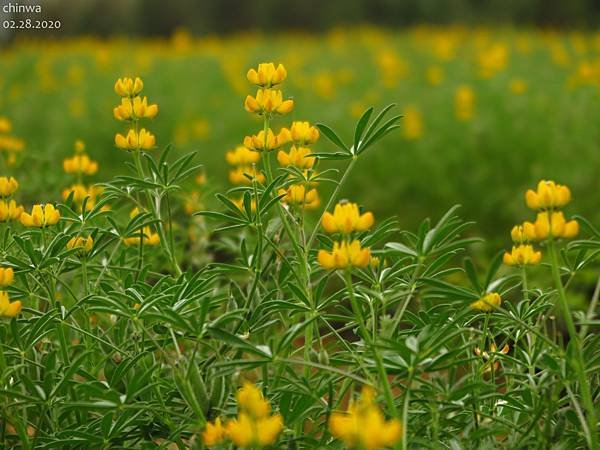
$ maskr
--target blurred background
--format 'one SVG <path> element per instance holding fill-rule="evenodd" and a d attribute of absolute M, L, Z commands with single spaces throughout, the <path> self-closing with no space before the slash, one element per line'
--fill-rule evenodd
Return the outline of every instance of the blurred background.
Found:
<path fill-rule="evenodd" d="M 477 222 L 473 232 L 491 239 L 490 251 L 510 245 L 508 231 L 514 223 L 534 218 L 524 205 L 523 192 L 545 177 L 571 186 L 574 199 L 566 214 L 582 214 L 599 224 L 598 193 L 600 186 L 600 35 L 596 27 L 600 18 L 600 3 L 589 0 L 508 0 L 478 1 L 404 0 L 254 1 L 69 0 L 1 1 L 0 14 L 2 48 L 0 58 L 0 116 L 11 124 L 0 129 L 0 146 L 5 172 L 19 178 L 23 203 L 60 199 L 62 189 L 76 181 L 62 173 L 62 160 L 72 154 L 75 139 L 86 141 L 88 154 L 101 163 L 94 181 L 100 182 L 124 171 L 129 155 L 114 148 L 114 134 L 124 127 L 113 119 L 112 109 L 120 101 L 113 88 L 116 77 L 141 75 L 145 83 L 144 94 L 161 108 L 159 116 L 148 125 L 161 147 L 172 141 L 178 154 L 197 150 L 208 180 L 207 191 L 230 189 L 224 153 L 240 144 L 245 135 L 256 133 L 262 125 L 242 108 L 245 95 L 256 93 L 245 77 L 247 69 L 265 61 L 282 62 L 288 70 L 288 78 L 282 87 L 285 96 L 293 97 L 297 105 L 290 115 L 274 120 L 275 130 L 293 120 L 328 123 L 350 142 L 356 120 L 366 108 L 396 103 L 402 126 L 364 155 L 343 193 L 380 216 L 397 215 L 402 227 L 412 229 L 426 217 L 436 218 L 454 204 L 463 204 L 463 216 Z M 60 21 L 59 29 L 8 29 L 26 19 Z M 334 151 L 325 139 L 319 140 L 314 151 Z M 41 6 L 41 13 L 17 11 L 25 5 Z M 331 186 L 319 186 L 324 198 Z"/>

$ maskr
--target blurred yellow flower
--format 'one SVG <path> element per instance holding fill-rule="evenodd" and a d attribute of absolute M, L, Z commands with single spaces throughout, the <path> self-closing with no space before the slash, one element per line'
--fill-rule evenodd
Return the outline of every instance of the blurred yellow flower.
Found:
<path fill-rule="evenodd" d="M 63 162 L 63 168 L 66 173 L 71 173 L 87 175 L 91 176 L 97 172 L 98 168 L 98 163 L 90 159 L 89 156 L 81 151 L 80 154 L 77 154 L 70 158 L 66 158 Z"/>
<path fill-rule="evenodd" d="M 141 238 L 143 245 L 155 246 L 160 244 L 160 238 L 158 233 L 153 233 L 150 227 L 146 225 L 141 231 L 137 231 L 134 235 L 124 238 L 123 239 L 124 245 L 129 246 L 139 246 Z"/>
<path fill-rule="evenodd" d="M 79 236 L 75 236 L 68 241 L 66 246 L 68 250 L 75 249 L 80 249 L 82 254 L 87 254 L 92 250 L 94 242 L 92 236 L 85 237 Z"/>
<path fill-rule="evenodd" d="M 480 299 L 470 304 L 471 308 L 483 311 L 488 312 L 500 306 L 501 302 L 501 298 L 499 294 L 495 292 L 491 292 L 486 294 Z"/>
<path fill-rule="evenodd" d="M 433 86 L 438 86 L 443 82 L 444 78 L 444 69 L 440 66 L 435 65 L 433 66 L 429 66 L 426 71 L 425 76 L 428 83 Z"/>
<path fill-rule="evenodd" d="M 231 165 L 238 166 L 242 165 L 247 166 L 260 161 L 260 154 L 256 151 L 251 150 L 245 146 L 240 145 L 236 147 L 234 151 L 228 151 L 226 154 L 226 161 Z"/>
<path fill-rule="evenodd" d="M 223 442 L 225 438 L 225 429 L 222 424 L 220 418 L 218 418 L 213 422 L 208 422 L 205 429 L 202 434 L 202 440 L 206 446 L 212 446 L 217 445 Z"/>
<path fill-rule="evenodd" d="M 422 136 L 424 131 L 424 127 L 422 118 L 421 114 L 415 107 L 411 106 L 407 106 L 404 110 L 403 114 L 402 125 L 402 131 L 403 137 L 407 140 L 417 140 Z"/>
<path fill-rule="evenodd" d="M 19 185 L 16 179 L 12 177 L 8 177 L 2 176 L 4 177 L 0 177 L 0 197 L 8 197 L 12 195 L 18 189 Z"/>
<path fill-rule="evenodd" d="M 513 94 L 520 95 L 524 93 L 528 90 L 528 85 L 526 81 L 520 78 L 513 78 L 512 80 L 511 78 L 509 85 L 509 89 Z"/>
<path fill-rule="evenodd" d="M 253 180 L 255 180 L 262 185 L 265 181 L 265 177 L 264 174 L 252 166 L 242 166 L 234 169 L 229 172 L 229 180 L 232 184 L 243 185 L 247 185 L 252 184 Z M 250 176 L 251 178 L 247 177 Z"/>
<path fill-rule="evenodd" d="M 19 301 L 10 302 L 8 293 L 5 291 L 0 291 L 0 317 L 10 318 L 14 317 L 20 313 L 22 308 L 22 303 Z"/>
<path fill-rule="evenodd" d="M 475 109 L 475 94 L 473 90 L 470 86 L 464 85 L 460 85 L 457 89 L 455 93 L 455 115 L 458 120 L 463 121 L 468 121 L 472 119 L 474 115 Z"/>

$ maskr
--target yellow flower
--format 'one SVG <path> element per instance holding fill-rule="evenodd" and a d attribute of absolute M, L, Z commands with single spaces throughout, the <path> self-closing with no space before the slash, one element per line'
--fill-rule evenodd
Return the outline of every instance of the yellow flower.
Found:
<path fill-rule="evenodd" d="M 2 176 L 4 177 L 0 177 L 0 197 L 7 197 L 11 195 L 18 189 L 19 185 L 16 179 L 12 177 L 6 177 Z"/>
<path fill-rule="evenodd" d="M 135 130 L 131 129 L 126 136 L 119 134 L 115 135 L 115 143 L 118 148 L 127 150 L 131 150 L 150 149 L 154 147 L 156 143 L 154 135 L 144 129 L 140 130 L 139 134 L 135 132 Z"/>
<path fill-rule="evenodd" d="M 72 201 L 76 204 L 80 206 L 82 205 L 84 200 L 87 198 L 86 209 L 91 210 L 96 203 L 97 197 L 102 193 L 102 188 L 93 186 L 87 187 L 82 184 L 74 184 L 71 186 L 63 190 L 62 195 L 63 199 L 65 200 L 73 193 Z"/>
<path fill-rule="evenodd" d="M 281 416 L 278 414 L 258 419 L 254 419 L 244 412 L 240 412 L 237 418 L 226 423 L 225 432 L 228 438 L 238 447 L 250 447 L 255 444 L 261 447 L 272 445 L 283 428 L 283 422 Z"/>
<path fill-rule="evenodd" d="M 10 220 L 18 220 L 23 212 L 24 209 L 23 206 L 17 206 L 15 200 L 11 200 L 8 202 L 4 200 L 0 200 L 0 222 L 6 222 Z"/>
<path fill-rule="evenodd" d="M 458 120 L 463 121 L 468 121 L 472 119 L 474 115 L 475 103 L 475 94 L 472 88 L 466 85 L 463 85 L 458 87 L 455 93 L 455 115 Z"/>
<path fill-rule="evenodd" d="M 544 240 L 550 237 L 555 238 L 574 238 L 579 232 L 579 223 L 575 220 L 566 221 L 562 211 L 556 211 L 552 212 L 544 211 L 538 213 L 536 220 L 534 224 L 536 233 L 536 238 L 539 240 Z"/>
<path fill-rule="evenodd" d="M 534 224 L 530 222 L 526 221 L 521 225 L 516 225 L 512 228 L 511 233 L 511 237 L 513 242 L 521 244 L 527 242 L 536 240 L 537 238 Z"/>
<path fill-rule="evenodd" d="M 251 166 L 247 167 L 239 167 L 229 172 L 229 181 L 233 184 L 244 185 L 248 185 L 252 184 L 252 180 L 245 175 L 251 175 L 258 183 L 263 184 L 265 181 L 265 175 Z"/>
<path fill-rule="evenodd" d="M 505 252 L 503 259 L 504 264 L 513 266 L 514 265 L 522 266 L 525 265 L 534 265 L 539 264 L 542 256 L 540 251 L 535 251 L 531 245 L 526 245 L 522 244 L 517 246 L 513 246 L 511 252 Z"/>
<path fill-rule="evenodd" d="M 260 389 L 250 382 L 246 381 L 241 388 L 237 391 L 236 396 L 238 407 L 248 413 L 251 417 L 260 418 L 267 416 L 270 412 L 270 406 L 268 401 L 264 397 Z"/>
<path fill-rule="evenodd" d="M 513 94 L 520 95 L 526 92 L 528 88 L 527 82 L 522 79 L 518 78 L 514 78 L 510 80 L 509 88 L 510 90 Z"/>
<path fill-rule="evenodd" d="M 244 204 L 243 197 L 241 197 L 237 198 L 231 199 L 233 203 L 237 206 L 240 211 L 244 211 Z M 251 199 L 251 210 L 252 212 L 256 211 L 256 199 L 252 198 L 254 199 Z"/>
<path fill-rule="evenodd" d="M 257 163 L 260 159 L 260 154 L 257 152 L 249 149 L 245 146 L 240 146 L 236 147 L 234 151 L 228 151 L 226 154 L 226 160 L 230 165 L 239 166 L 248 166 L 254 163 Z"/>
<path fill-rule="evenodd" d="M 78 154 L 70 158 L 68 158 L 63 161 L 63 168 L 66 173 L 73 173 L 89 175 L 93 175 L 97 172 L 98 168 L 98 163 L 90 159 L 88 155 L 84 154 Z"/>
<path fill-rule="evenodd" d="M 310 209 L 318 208 L 320 204 L 320 200 L 316 189 L 311 189 L 307 190 L 304 184 L 295 184 L 287 187 L 287 189 L 278 189 L 278 195 L 284 195 L 282 201 L 291 205 L 298 205 Z"/>
<path fill-rule="evenodd" d="M 1 118 L 0 116 L 0 133 L 9 133 L 12 129 L 12 125 L 11 121 L 7 118 L 2 116 Z"/>
<path fill-rule="evenodd" d="M 346 413 L 336 412 L 332 413 L 329 423 L 329 428 L 332 435 L 343 441 L 347 448 L 358 448 L 364 450 L 374 450 L 392 446 L 400 440 L 402 428 L 400 423 L 397 419 L 385 420 L 384 416 L 374 401 L 374 394 L 372 388 L 364 387 L 360 399 L 350 405 Z"/>
<path fill-rule="evenodd" d="M 263 89 L 259 89 L 255 97 L 248 95 L 245 101 L 245 108 L 248 112 L 255 113 L 260 115 L 273 113 L 283 115 L 289 113 L 293 108 L 294 104 L 293 100 L 283 100 L 282 93 L 280 90 L 267 88 Z"/>
<path fill-rule="evenodd" d="M 158 113 L 158 104 L 152 104 L 148 105 L 147 97 L 135 97 L 133 100 L 133 112 L 137 118 L 154 118 Z"/>
<path fill-rule="evenodd" d="M 5 268 L 7 267 L 0 267 L 0 286 L 5 287 L 12 284 L 14 280 L 14 272 L 12 268 L 11 267 Z"/>
<path fill-rule="evenodd" d="M 247 73 L 247 78 L 250 83 L 255 84 L 261 87 L 266 87 L 268 88 L 274 86 L 283 82 L 287 76 L 287 72 L 284 66 L 280 63 L 276 69 L 274 63 L 263 63 L 258 65 L 258 70 L 250 69 Z"/>
<path fill-rule="evenodd" d="M 123 97 L 121 100 L 121 104 L 114 108 L 113 109 L 113 114 L 115 119 L 121 121 L 130 120 L 133 115 L 133 105 L 131 99 L 128 97 Z"/>
<path fill-rule="evenodd" d="M 338 233 L 348 234 L 355 231 L 361 232 L 370 229 L 374 223 L 374 215 L 370 212 L 360 214 L 357 203 L 340 202 L 335 206 L 333 214 L 325 212 L 322 219 L 322 223 L 323 227 L 327 233 Z"/>
<path fill-rule="evenodd" d="M 363 268 L 369 265 L 371 257 L 369 248 L 362 248 L 360 243 L 357 239 L 349 243 L 349 241 L 335 242 L 331 253 L 324 250 L 319 250 L 317 257 L 319 264 L 325 269 L 343 269 L 351 267 L 356 267 Z"/>
<path fill-rule="evenodd" d="M 488 312 L 495 308 L 500 306 L 501 302 L 501 298 L 499 294 L 494 292 L 486 294 L 480 299 L 470 304 L 471 308 L 483 311 Z"/>
<path fill-rule="evenodd" d="M 225 435 L 225 429 L 222 424 L 220 418 L 218 418 L 213 422 L 215 423 L 207 422 L 205 431 L 202 434 L 203 443 L 207 446 L 211 446 L 219 444 L 224 441 Z"/>
<path fill-rule="evenodd" d="M 282 150 L 278 151 L 277 158 L 280 165 L 285 167 L 290 166 L 295 166 L 301 169 L 309 169 L 313 167 L 315 161 L 315 157 L 311 155 L 311 150 L 307 147 L 300 147 L 292 146 L 288 154 Z"/>
<path fill-rule="evenodd" d="M 571 198 L 571 194 L 570 190 L 567 186 L 558 184 L 552 181 L 541 180 L 538 184 L 536 191 L 530 189 L 526 192 L 525 197 L 526 203 L 529 208 L 535 210 L 541 210 L 561 208 L 570 202 Z"/>
<path fill-rule="evenodd" d="M 416 140 L 420 138 L 423 134 L 424 129 L 423 122 L 421 114 L 415 107 L 409 106 L 404 109 L 404 115 L 402 124 L 403 126 L 402 130 L 404 138 L 407 140 Z"/>
<path fill-rule="evenodd" d="M 8 294 L 6 291 L 0 291 L 0 317 L 13 318 L 21 312 L 22 306 L 21 301 L 10 302 Z"/>
<path fill-rule="evenodd" d="M 87 254 L 92 250 L 94 242 L 92 237 L 90 235 L 89 237 L 75 236 L 68 241 L 66 246 L 68 250 L 75 249 L 80 249 L 83 254 Z"/>
<path fill-rule="evenodd" d="M 266 140 L 264 131 L 261 130 L 257 135 L 247 136 L 244 139 L 244 146 L 248 149 L 256 152 L 265 151 L 270 151 L 278 148 L 286 144 L 291 141 L 291 136 L 289 132 L 286 128 L 283 128 L 278 135 L 275 135 L 271 129 L 267 129 Z"/>
<path fill-rule="evenodd" d="M 143 83 L 141 79 L 137 77 L 133 80 L 132 78 L 125 77 L 127 78 L 119 78 L 116 82 L 114 87 L 115 91 L 119 96 L 124 97 L 133 97 L 137 95 L 142 91 L 143 87 Z"/>
<path fill-rule="evenodd" d="M 291 136 L 291 140 L 298 145 L 305 146 L 313 144 L 319 139 L 320 135 L 318 128 L 314 126 L 310 125 L 310 123 L 306 121 L 294 121 L 291 125 L 289 131 L 289 135 Z"/>
<path fill-rule="evenodd" d="M 145 245 L 154 246 L 158 245 L 160 242 L 160 237 L 157 233 L 153 233 L 149 226 L 145 226 L 141 231 L 138 231 L 133 235 L 129 237 L 123 238 L 123 241 L 126 246 L 136 246 L 140 244 L 140 234 L 142 234 L 143 239 L 142 243 Z"/>
<path fill-rule="evenodd" d="M 33 227 L 42 228 L 47 226 L 56 224 L 60 218 L 60 213 L 53 205 L 48 203 L 44 205 L 40 204 L 33 206 L 31 214 L 24 212 L 20 215 L 20 220 L 23 225 L 27 227 Z"/>

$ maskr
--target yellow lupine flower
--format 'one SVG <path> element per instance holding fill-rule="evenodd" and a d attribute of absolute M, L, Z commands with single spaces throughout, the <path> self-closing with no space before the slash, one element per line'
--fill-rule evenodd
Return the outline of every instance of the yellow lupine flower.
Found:
<path fill-rule="evenodd" d="M 470 304 L 471 308 L 483 311 L 488 312 L 495 308 L 500 306 L 501 302 L 501 298 L 499 294 L 495 292 L 490 292 L 485 295 L 480 299 Z"/>
<path fill-rule="evenodd" d="M 539 264 L 542 255 L 540 251 L 534 251 L 532 245 L 526 245 L 522 244 L 517 246 L 513 246 L 511 252 L 505 252 L 503 259 L 504 264 L 513 266 L 514 265 L 522 266 L 525 265 L 534 265 Z"/>
<path fill-rule="evenodd" d="M 307 147 L 300 147 L 292 146 L 289 152 L 287 153 L 282 150 L 278 151 L 277 158 L 280 165 L 285 167 L 289 166 L 293 166 L 297 167 L 301 169 L 309 169 L 313 167 L 315 161 L 315 157 L 311 155 L 311 150 Z"/>
<path fill-rule="evenodd" d="M 263 87 L 267 87 L 268 88 L 274 86 L 283 82 L 287 76 L 287 72 L 284 66 L 280 63 L 277 67 L 271 62 L 269 63 L 262 63 L 258 65 L 258 70 L 250 69 L 247 73 L 247 78 L 250 83 Z"/>
<path fill-rule="evenodd" d="M 257 135 L 247 136 L 244 139 L 244 146 L 248 149 L 257 152 L 274 150 L 286 144 L 291 141 L 291 136 L 289 130 L 285 128 L 283 128 L 278 135 L 275 135 L 271 129 L 267 129 L 266 140 L 264 131 L 262 129 Z"/>
<path fill-rule="evenodd" d="M 68 241 L 66 246 L 68 250 L 75 249 L 80 249 L 83 254 L 87 254 L 92 250 L 94 242 L 92 237 L 90 235 L 89 237 L 75 236 Z"/>
<path fill-rule="evenodd" d="M 258 419 L 254 419 L 244 412 L 240 412 L 237 418 L 230 421 L 225 425 L 225 435 L 238 447 L 245 448 L 253 446 L 257 446 L 262 447 L 274 444 L 279 434 L 283 428 L 283 421 L 281 415 L 277 414 Z"/>
<path fill-rule="evenodd" d="M 0 177 L 0 197 L 7 197 L 11 195 L 18 189 L 19 185 L 18 181 L 13 177 L 8 177 L 2 176 L 4 177 Z"/>
<path fill-rule="evenodd" d="M 567 186 L 558 184 L 552 181 L 541 180 L 538 184 L 536 192 L 531 189 L 527 190 L 525 197 L 526 203 L 528 207 L 534 210 L 541 210 L 561 208 L 568 204 L 571 199 L 571 194 L 570 190 Z"/>
<path fill-rule="evenodd" d="M 266 179 L 263 173 L 251 166 L 247 167 L 239 167 L 229 172 L 229 181 L 233 184 L 244 185 L 248 185 L 252 184 L 252 180 L 245 175 L 251 175 L 258 183 L 263 184 Z"/>
<path fill-rule="evenodd" d="M 1 116 L 0 119 L 0 133 L 9 133 L 12 129 L 12 124 L 10 120 L 6 117 Z"/>
<path fill-rule="evenodd" d="M 137 118 L 154 118 L 158 113 L 158 104 L 152 104 L 148 105 L 147 97 L 135 97 L 133 100 L 133 112 Z"/>
<path fill-rule="evenodd" d="M 260 154 L 258 152 L 251 150 L 245 146 L 240 145 L 235 148 L 235 150 L 226 152 L 226 160 L 230 165 L 239 166 L 247 166 L 259 162 L 260 158 Z"/>
<path fill-rule="evenodd" d="M 113 109 L 113 115 L 116 120 L 123 121 L 130 120 L 133 115 L 133 104 L 130 97 L 123 97 L 121 100 L 121 104 L 114 108 Z"/>
<path fill-rule="evenodd" d="M 349 406 L 348 411 L 344 413 L 338 412 L 332 413 L 329 423 L 329 428 L 332 435 L 343 441 L 347 448 L 357 448 L 363 450 L 375 450 L 395 445 L 401 438 L 402 425 L 397 419 L 385 420 L 384 416 L 374 401 L 374 394 L 372 388 L 364 387 L 360 399 Z"/>
<path fill-rule="evenodd" d="M 141 234 L 143 234 L 143 245 L 155 246 L 160 244 L 160 236 L 156 233 L 152 232 L 149 226 L 147 226 L 142 228 Z M 134 235 L 129 237 L 123 238 L 123 241 L 126 246 L 136 246 L 140 244 L 140 231 L 137 231 Z"/>
<path fill-rule="evenodd" d="M 310 209 L 318 208 L 320 204 L 320 200 L 316 189 L 311 189 L 307 190 L 304 184 L 294 184 L 287 187 L 287 189 L 278 189 L 278 195 L 284 195 L 282 201 L 291 205 L 298 205 Z"/>
<path fill-rule="evenodd" d="M 18 220 L 21 216 L 24 210 L 23 206 L 18 206 L 14 199 L 9 201 L 0 200 L 0 222 L 6 222 L 10 220 Z"/>
<path fill-rule="evenodd" d="M 240 198 L 235 198 L 230 200 L 237 206 L 240 211 L 244 211 L 244 204 L 243 197 L 238 197 Z M 257 207 L 256 199 L 252 198 L 251 201 L 251 211 L 254 212 L 256 211 L 256 205 Z"/>
<path fill-rule="evenodd" d="M 154 147 L 156 143 L 155 136 L 144 129 L 141 129 L 139 133 L 137 133 L 132 128 L 125 137 L 119 133 L 115 136 L 115 144 L 119 149 L 131 150 L 150 149 Z"/>
<path fill-rule="evenodd" d="M 566 221 L 562 211 L 556 211 L 552 212 L 544 211 L 538 213 L 536 220 L 534 224 L 536 233 L 536 238 L 539 240 L 544 240 L 550 237 L 557 238 L 574 238 L 579 232 L 579 223 L 575 220 Z"/>
<path fill-rule="evenodd" d="M 511 237 L 513 242 L 521 244 L 532 241 L 536 240 L 537 238 L 534 224 L 530 222 L 526 221 L 521 225 L 516 225 L 512 228 L 511 233 Z"/>
<path fill-rule="evenodd" d="M 12 268 L 10 267 L 0 267 L 0 286 L 5 287 L 12 284 L 14 280 L 14 272 Z"/>
<path fill-rule="evenodd" d="M 58 223 L 60 219 L 60 215 L 59 211 L 55 209 L 54 205 L 48 203 L 44 205 L 40 204 L 33 206 L 31 214 L 24 212 L 20 215 L 20 220 L 23 225 L 27 227 L 34 227 L 41 228 Z"/>
<path fill-rule="evenodd" d="M 348 234 L 355 231 L 365 231 L 371 228 L 374 223 L 374 215 L 370 212 L 360 214 L 357 203 L 341 202 L 335 206 L 333 214 L 325 212 L 322 219 L 322 223 L 323 227 L 327 233 L 341 233 Z"/>
<path fill-rule="evenodd" d="M 246 381 L 236 394 L 236 399 L 239 407 L 249 414 L 251 416 L 255 418 L 261 418 L 267 416 L 270 412 L 270 406 L 268 401 L 264 397 L 260 389 L 251 382 Z"/>
<path fill-rule="evenodd" d="M 463 121 L 468 121 L 472 119 L 474 115 L 475 105 L 475 94 L 472 88 L 466 85 L 463 85 L 458 87 L 455 93 L 455 115 L 458 120 Z"/>
<path fill-rule="evenodd" d="M 293 121 L 289 129 L 289 133 L 293 142 L 299 145 L 304 146 L 310 145 L 315 143 L 319 139 L 320 135 L 318 128 L 317 128 L 306 121 Z"/>
<path fill-rule="evenodd" d="M 13 318 L 21 312 L 22 306 L 21 301 L 10 302 L 8 294 L 6 291 L 0 291 L 0 317 Z"/>
<path fill-rule="evenodd" d="M 98 168 L 98 163 L 90 159 L 88 155 L 81 153 L 83 154 L 77 154 L 70 158 L 66 158 L 63 162 L 63 168 L 66 173 L 73 173 L 89 175 L 93 175 L 97 172 Z"/>
<path fill-rule="evenodd" d="M 255 97 L 248 95 L 245 101 L 245 108 L 248 112 L 255 113 L 260 115 L 273 113 L 283 115 L 289 113 L 293 108 L 294 104 L 293 100 L 283 100 L 282 93 L 280 90 L 266 88 L 262 89 L 259 89 Z"/>
<path fill-rule="evenodd" d="M 74 184 L 68 188 L 67 188 L 62 191 L 62 196 L 65 201 L 73 192 L 72 202 L 81 206 L 86 197 L 88 199 L 86 205 L 86 210 L 91 210 L 96 203 L 97 197 L 101 194 L 103 190 L 101 187 L 91 186 L 87 187 L 82 184 Z"/>
<path fill-rule="evenodd" d="M 132 97 L 137 95 L 141 92 L 143 88 L 143 84 L 142 80 L 137 76 L 134 81 L 132 78 L 127 77 L 125 78 L 119 78 L 116 82 L 114 88 L 116 93 L 122 97 Z"/>
<path fill-rule="evenodd" d="M 319 250 L 317 257 L 319 264 L 325 269 L 344 269 L 352 267 L 364 268 L 369 265 L 371 257 L 369 248 L 362 248 L 359 240 L 355 240 L 350 243 L 346 241 L 338 242 L 334 242 L 333 248 L 331 252 L 323 250 Z"/>
<path fill-rule="evenodd" d="M 202 434 L 203 443 L 207 446 L 211 446 L 220 444 L 225 438 L 225 429 L 223 426 L 220 418 L 218 418 L 213 422 L 207 422 L 205 431 Z"/>

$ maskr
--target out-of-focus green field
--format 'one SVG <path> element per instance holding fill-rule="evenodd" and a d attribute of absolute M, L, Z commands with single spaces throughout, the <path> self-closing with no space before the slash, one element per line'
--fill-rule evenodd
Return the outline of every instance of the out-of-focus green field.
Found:
<path fill-rule="evenodd" d="M 119 99 L 112 89 L 116 77 L 141 75 L 145 83 L 144 94 L 160 106 L 160 114 L 150 126 L 160 147 L 172 141 L 179 153 L 197 149 L 212 188 L 225 189 L 228 185 L 224 152 L 240 144 L 245 134 L 256 133 L 262 125 L 243 109 L 244 97 L 255 91 L 245 78 L 246 70 L 265 60 L 284 63 L 288 72 L 283 94 L 295 98 L 294 113 L 275 121 L 275 130 L 295 119 L 327 123 L 348 139 L 359 114 L 370 105 L 381 107 L 394 102 L 405 115 L 403 126 L 361 159 L 343 194 L 365 204 L 379 217 L 396 214 L 404 227 L 413 227 L 425 216 L 437 216 L 455 203 L 463 204 L 463 215 L 478 222 L 478 232 L 499 242 L 508 242 L 508 228 L 526 212 L 521 193 L 545 177 L 571 186 L 574 200 L 567 214 L 582 213 L 594 222 L 599 222 L 598 193 L 600 189 L 600 34 L 560 33 L 499 29 L 417 28 L 399 32 L 369 28 L 333 30 L 323 35 L 292 34 L 194 38 L 182 31 L 170 39 L 153 41 L 80 39 L 67 41 L 18 41 L 3 49 L 0 60 L 0 114 L 13 122 L 12 134 L 24 139 L 26 145 L 16 166 L 3 171 L 19 178 L 23 203 L 60 199 L 60 190 L 73 182 L 62 173 L 62 159 L 72 153 L 75 138 L 85 140 L 89 154 L 101 163 L 96 182 L 125 171 L 123 164 L 130 157 L 114 147 L 114 134 L 123 128 L 111 115 Z M 334 151 L 327 141 L 321 138 L 314 151 Z"/>

